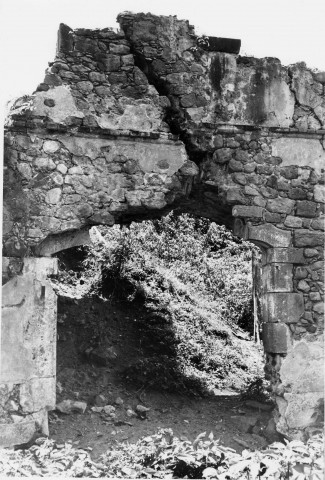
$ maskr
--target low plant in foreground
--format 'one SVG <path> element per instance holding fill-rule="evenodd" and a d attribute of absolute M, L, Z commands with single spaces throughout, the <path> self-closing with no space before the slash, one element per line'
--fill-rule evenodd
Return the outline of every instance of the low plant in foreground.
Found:
<path fill-rule="evenodd" d="M 27 450 L 12 451 L 8 450 L 0 450 L 0 474 L 7 476 L 43 476 L 127 478 L 212 478 L 220 480 L 283 480 L 287 479 L 298 480 L 322 480 L 324 471 L 323 448 L 323 437 L 318 435 L 310 439 L 305 443 L 298 441 L 275 443 L 260 451 L 244 450 L 241 455 L 219 444 L 219 440 L 213 438 L 212 432 L 207 438 L 206 433 L 200 434 L 194 442 L 183 441 L 174 436 L 171 429 L 161 429 L 157 434 L 143 438 L 135 444 L 122 443 L 109 448 L 99 462 L 92 461 L 87 450 L 73 448 L 72 444 L 57 445 L 51 439 L 39 439 L 37 444 Z"/>

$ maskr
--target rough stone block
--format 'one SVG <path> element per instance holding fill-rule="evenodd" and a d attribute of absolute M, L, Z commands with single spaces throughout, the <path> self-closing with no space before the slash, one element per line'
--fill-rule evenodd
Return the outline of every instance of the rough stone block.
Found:
<path fill-rule="evenodd" d="M 262 316 L 263 322 L 274 322 L 293 323 L 297 323 L 299 319 L 304 313 L 304 298 L 302 293 L 288 293 L 281 292 L 277 293 L 267 293 L 261 296 L 262 312 Z"/>
<path fill-rule="evenodd" d="M 325 314 L 324 313 L 324 302 L 317 302 L 317 303 L 313 305 L 313 311 L 321 315 Z"/>
<path fill-rule="evenodd" d="M 263 215 L 264 210 L 262 207 L 254 206 L 247 206 L 237 205 L 233 207 L 232 212 L 233 216 L 236 217 L 261 218 L 263 217 Z"/>
<path fill-rule="evenodd" d="M 234 159 L 231 159 L 229 162 L 229 171 L 234 172 L 241 172 L 243 170 L 243 166 L 242 163 Z"/>
<path fill-rule="evenodd" d="M 256 226 L 250 225 L 248 226 L 247 237 L 245 239 L 262 246 L 266 248 L 273 247 L 289 247 L 291 240 L 291 232 L 286 230 L 282 230 L 278 228 L 273 225 L 267 224 Z"/>
<path fill-rule="evenodd" d="M 244 205 L 248 203 L 247 200 L 244 195 L 242 189 L 237 187 L 231 187 L 227 190 L 226 197 L 227 203 L 232 204 L 240 204 Z"/>
<path fill-rule="evenodd" d="M 305 280 L 300 280 L 298 283 L 297 288 L 303 292 L 306 293 L 310 291 L 310 287 L 309 283 Z"/>
<path fill-rule="evenodd" d="M 281 198 L 277 198 L 268 200 L 266 208 L 271 212 L 279 213 L 283 213 L 290 214 L 292 211 L 295 204 L 295 201 L 290 199 L 279 197 Z"/>
<path fill-rule="evenodd" d="M 314 199 L 316 202 L 325 203 L 325 189 L 324 185 L 315 185 L 314 188 Z"/>
<path fill-rule="evenodd" d="M 303 279 L 307 277 L 308 275 L 308 270 L 304 267 L 302 267 L 298 266 L 295 270 L 294 277 L 297 279 Z"/>
<path fill-rule="evenodd" d="M 273 213 L 266 211 L 265 210 L 264 217 L 265 221 L 268 223 L 281 223 L 282 221 L 281 214 L 277 213 Z"/>
<path fill-rule="evenodd" d="M 285 220 L 284 225 L 290 228 L 301 228 L 303 223 L 301 218 L 288 215 Z"/>
<path fill-rule="evenodd" d="M 286 354 L 290 346 L 291 337 L 289 328 L 285 324 L 281 323 L 263 323 L 262 328 L 262 338 L 265 352 L 269 353 Z"/>
<path fill-rule="evenodd" d="M 229 161 L 232 157 L 232 149 L 228 148 L 223 148 L 216 150 L 213 155 L 213 160 L 218 163 L 223 164 Z"/>
<path fill-rule="evenodd" d="M 324 216 L 321 216 L 321 217 L 313 219 L 311 222 L 311 227 L 316 230 L 325 230 L 325 221 Z"/>
<path fill-rule="evenodd" d="M 294 242 L 293 242 L 296 247 L 307 247 L 322 246 L 324 243 L 324 235 L 323 233 L 311 231 L 307 229 L 301 229 L 294 231 Z"/>
<path fill-rule="evenodd" d="M 276 248 L 268 249 L 266 253 L 265 259 L 265 263 L 283 263 L 300 264 L 304 264 L 305 262 L 303 251 L 303 249 L 293 248 L 292 246 L 287 248 Z"/>
<path fill-rule="evenodd" d="M 297 201 L 296 215 L 303 217 L 312 218 L 314 218 L 316 215 L 317 203 L 306 200 L 301 200 L 303 201 Z"/>
<path fill-rule="evenodd" d="M 291 292 L 293 289 L 292 275 L 293 271 L 293 264 L 285 263 L 273 263 L 268 265 L 267 265 L 262 268 L 262 281 L 265 292 Z"/>

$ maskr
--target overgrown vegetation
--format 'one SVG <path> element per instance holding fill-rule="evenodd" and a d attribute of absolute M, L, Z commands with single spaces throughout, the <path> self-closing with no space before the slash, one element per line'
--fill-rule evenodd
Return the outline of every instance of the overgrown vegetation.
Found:
<path fill-rule="evenodd" d="M 75 448 L 69 443 L 58 445 L 52 440 L 42 438 L 36 441 L 36 445 L 27 450 L 12 451 L 0 450 L 0 474 L 8 476 L 52 476 L 124 478 L 212 478 L 220 480 L 271 480 L 299 479 L 322 480 L 324 468 L 323 453 L 323 438 L 319 435 L 314 437 L 305 444 L 299 441 L 286 442 L 286 444 L 274 443 L 262 451 L 244 450 L 241 455 L 229 448 L 223 447 L 211 434 L 207 437 L 205 433 L 200 434 L 194 442 L 183 441 L 173 435 L 171 429 L 162 429 L 156 434 L 141 439 L 135 444 L 120 443 L 106 452 L 99 462 L 92 461 L 87 450 Z"/>
<path fill-rule="evenodd" d="M 97 228 L 92 232 L 94 244 L 90 249 L 84 263 L 84 271 L 81 280 L 84 289 L 107 298 L 111 295 L 122 296 L 132 302 L 144 304 L 149 314 L 137 324 L 142 337 L 143 356 L 125 372 L 126 377 L 144 387 L 150 386 L 173 390 L 189 390 L 202 393 L 212 392 L 216 389 L 241 389 L 262 375 L 261 353 L 259 347 L 252 342 L 249 335 L 253 328 L 251 284 L 252 280 L 251 267 L 252 245 L 233 237 L 229 231 L 207 220 L 186 215 L 176 216 L 172 213 L 160 220 L 133 223 L 128 227 Z"/>

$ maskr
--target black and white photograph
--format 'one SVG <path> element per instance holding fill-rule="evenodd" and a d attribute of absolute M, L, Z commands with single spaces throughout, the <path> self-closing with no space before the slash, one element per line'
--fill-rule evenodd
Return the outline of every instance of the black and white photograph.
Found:
<path fill-rule="evenodd" d="M 173 1 L 123 0 L 0 0 L 0 56 L 2 280 L 0 338 L 0 478 L 57 478 L 263 480 L 324 480 L 324 223 L 325 210 L 325 0 L 229 0 Z"/>

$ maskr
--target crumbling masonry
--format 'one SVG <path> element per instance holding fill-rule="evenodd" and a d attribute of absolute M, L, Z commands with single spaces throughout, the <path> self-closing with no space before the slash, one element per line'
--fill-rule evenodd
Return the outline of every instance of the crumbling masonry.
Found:
<path fill-rule="evenodd" d="M 89 242 L 88 229 L 93 225 L 123 223 L 157 216 L 173 208 L 205 216 L 234 229 L 235 234 L 256 243 L 263 252 L 262 292 L 260 300 L 263 308 L 263 339 L 266 356 L 266 372 L 272 383 L 277 406 L 275 417 L 278 431 L 290 437 L 302 438 L 319 424 L 323 399 L 323 283 L 325 119 L 325 73 L 309 71 L 303 63 L 284 68 L 276 58 L 258 59 L 239 55 L 240 41 L 196 36 L 189 22 L 172 17 L 124 13 L 118 16 L 121 31 L 73 29 L 60 24 L 56 57 L 47 70 L 44 80 L 33 94 L 15 101 L 7 121 L 5 136 L 3 252 L 4 256 L 0 396 L 0 445 L 11 445 L 28 441 L 37 427 L 47 432 L 47 411 L 55 407 L 56 301 L 49 278 L 56 272 L 55 252 Z"/>

